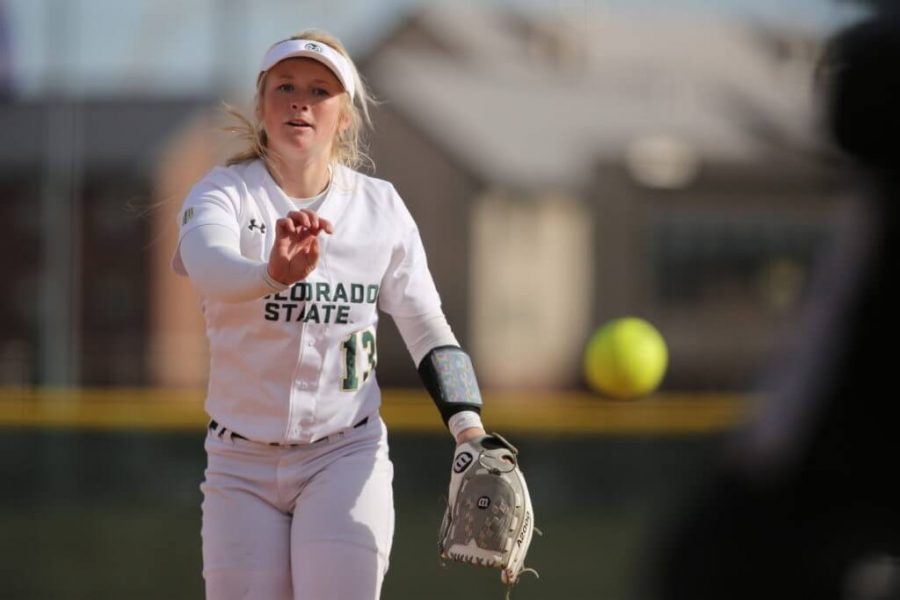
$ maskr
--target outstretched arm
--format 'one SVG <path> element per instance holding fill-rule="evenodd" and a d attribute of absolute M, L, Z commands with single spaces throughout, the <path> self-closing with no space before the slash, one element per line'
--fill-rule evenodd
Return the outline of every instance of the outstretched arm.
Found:
<path fill-rule="evenodd" d="M 268 276 L 265 263 L 246 258 L 240 254 L 238 234 L 220 225 L 211 224 L 197 227 L 186 233 L 180 243 L 179 252 L 186 271 L 193 285 L 206 297 L 225 302 L 245 302 L 288 288 Z"/>
<path fill-rule="evenodd" d="M 307 277 L 316 267 L 320 251 L 317 236 L 320 232 L 332 233 L 333 228 L 329 222 L 308 211 L 295 211 L 276 222 L 276 238 L 267 264 L 241 256 L 239 234 L 227 227 L 215 224 L 201 225 L 188 231 L 180 243 L 179 252 L 186 271 L 195 287 L 206 296 L 223 302 L 244 302 L 286 289 L 290 285 Z"/>

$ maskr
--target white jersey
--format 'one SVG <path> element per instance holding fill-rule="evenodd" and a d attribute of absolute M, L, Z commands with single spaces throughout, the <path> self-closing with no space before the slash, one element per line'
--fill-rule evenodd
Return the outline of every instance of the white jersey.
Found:
<path fill-rule="evenodd" d="M 415 222 L 391 183 L 336 165 L 333 180 L 317 214 L 333 222 L 334 234 L 320 235 L 321 253 L 317 269 L 306 279 L 281 292 L 250 301 L 232 303 L 203 298 L 203 309 L 211 357 L 206 411 L 215 421 L 251 439 L 263 442 L 306 443 L 348 427 L 377 412 L 381 399 L 374 371 L 377 359 L 376 332 L 379 308 L 394 316 L 408 317 L 440 311 L 440 300 L 427 265 L 424 249 Z M 202 225 L 218 224 L 239 233 L 242 256 L 267 263 L 275 237 L 275 220 L 298 208 L 271 177 L 261 160 L 226 167 L 216 167 L 191 190 L 179 215 L 180 241 L 188 231 Z M 181 275 L 186 274 L 177 249 L 172 264 Z"/>

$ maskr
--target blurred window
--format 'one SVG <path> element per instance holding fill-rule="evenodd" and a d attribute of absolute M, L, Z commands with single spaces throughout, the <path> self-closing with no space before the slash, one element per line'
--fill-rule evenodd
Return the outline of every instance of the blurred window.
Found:
<path fill-rule="evenodd" d="M 83 385 L 137 385 L 144 382 L 144 364 L 147 329 L 149 270 L 147 263 L 150 255 L 152 210 L 149 183 L 140 178 L 96 172 L 86 177 L 83 193 L 82 288 L 81 324 L 82 328 L 81 379 Z"/>
<path fill-rule="evenodd" d="M 34 372 L 34 355 L 36 344 L 39 295 L 40 242 L 39 229 L 41 205 L 36 174 L 22 171 L 17 173 L 0 176 L 0 225 L 4 233 L 0 236 L 0 254 L 3 258 L 3 293 L 0 297 L 0 385 L 21 385 L 30 383 Z"/>
<path fill-rule="evenodd" d="M 818 252 L 831 233 L 831 225 L 824 215 L 790 214 L 771 212 L 739 213 L 682 212 L 660 216 L 654 227 L 656 283 L 659 302 L 667 306 L 731 302 L 779 312 L 789 311 L 796 307 L 807 284 L 809 270 Z"/>

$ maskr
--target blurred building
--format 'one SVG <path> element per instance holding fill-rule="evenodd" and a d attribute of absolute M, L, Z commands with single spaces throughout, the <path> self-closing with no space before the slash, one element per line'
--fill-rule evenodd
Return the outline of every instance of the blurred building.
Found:
<path fill-rule="evenodd" d="M 5 233 L 0 238 L 4 294 L 0 300 L 0 383 L 11 386 L 38 383 L 49 385 L 137 385 L 146 383 L 153 301 L 150 274 L 151 257 L 160 244 L 153 229 L 153 216 L 160 208 L 154 199 L 158 167 L 165 145 L 206 102 L 198 101 L 48 99 L 44 101 L 0 104 L 0 197 L 0 215 Z"/>
<path fill-rule="evenodd" d="M 0 0 L 0 102 L 4 102 L 12 96 L 14 86 L 13 82 L 12 63 L 12 45 L 10 37 L 10 28 L 8 23 L 7 8 L 6 3 L 2 0 Z"/>
<path fill-rule="evenodd" d="M 845 187 L 843 171 L 818 141 L 812 75 L 820 42 L 806 35 L 726 21 L 628 19 L 574 14 L 552 18 L 468 8 L 434 7 L 416 11 L 358 63 L 379 99 L 371 148 L 378 176 L 394 182 L 418 222 L 450 324 L 474 357 L 481 382 L 491 388 L 579 387 L 582 346 L 593 329 L 609 318 L 634 313 L 655 322 L 670 343 L 671 367 L 665 385 L 671 389 L 746 387 L 763 357 L 776 351 L 790 329 L 814 256 L 830 234 Z M 6 192 L 0 215 L 15 226 L 3 237 L 7 294 L 0 322 L 0 382 L 202 386 L 206 378 L 206 343 L 197 297 L 189 282 L 172 274 L 168 261 L 175 244 L 175 213 L 189 187 L 225 153 L 208 117 L 211 102 L 202 100 L 0 104 L 0 186 Z M 379 330 L 379 378 L 389 385 L 417 385 L 417 374 L 389 318 Z"/>
<path fill-rule="evenodd" d="M 842 168 L 821 148 L 812 79 L 820 42 L 802 32 L 778 31 L 731 21 L 631 19 L 573 14 L 552 19 L 476 9 L 438 8 L 416 13 L 377 48 L 364 64 L 367 77 L 382 100 L 373 147 L 379 175 L 394 182 L 417 218 L 451 323 L 475 355 L 481 380 L 495 387 L 543 387 L 579 385 L 582 347 L 591 331 L 609 318 L 636 313 L 657 324 L 669 342 L 672 362 L 666 386 L 685 388 L 740 388 L 750 383 L 762 358 L 775 351 L 790 328 L 815 254 L 829 235 L 844 188 Z"/>

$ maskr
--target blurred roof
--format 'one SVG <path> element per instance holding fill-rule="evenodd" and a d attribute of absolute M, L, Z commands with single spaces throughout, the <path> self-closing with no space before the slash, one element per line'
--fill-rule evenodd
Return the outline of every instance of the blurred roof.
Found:
<path fill-rule="evenodd" d="M 103 169 L 145 173 L 155 167 L 158 152 L 168 139 L 199 111 L 208 110 L 211 102 L 195 99 L 173 100 L 147 99 L 85 100 L 52 100 L 0 104 L 0 129 L 3 133 L 3 142 L 0 146 L 0 171 L 15 171 L 47 168 L 48 161 L 69 164 L 74 160 L 82 161 L 85 169 Z"/>
<path fill-rule="evenodd" d="M 592 177 L 598 162 L 620 161 L 627 146 L 645 136 L 669 136 L 690 145 L 704 162 L 753 163 L 769 160 L 774 154 L 816 147 L 812 77 L 819 42 L 804 33 L 769 30 L 736 21 L 701 19 L 684 20 L 625 17 L 539 19 L 531 15 L 441 6 L 419 11 L 373 52 L 365 71 L 378 95 L 482 179 L 522 186 L 580 187 Z"/>

